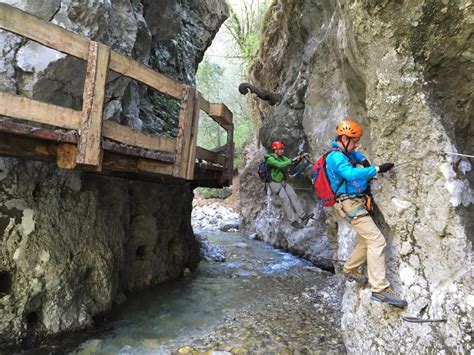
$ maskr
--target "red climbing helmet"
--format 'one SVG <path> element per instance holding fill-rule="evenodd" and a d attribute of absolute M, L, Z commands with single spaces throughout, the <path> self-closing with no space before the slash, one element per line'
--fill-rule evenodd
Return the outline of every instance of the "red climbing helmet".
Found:
<path fill-rule="evenodd" d="M 284 149 L 284 144 L 280 141 L 275 141 L 273 142 L 271 147 L 273 151 L 280 149 Z"/>

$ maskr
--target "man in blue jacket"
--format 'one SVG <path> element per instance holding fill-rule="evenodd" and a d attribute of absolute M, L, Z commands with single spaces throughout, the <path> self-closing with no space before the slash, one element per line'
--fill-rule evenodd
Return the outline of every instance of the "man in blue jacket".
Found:
<path fill-rule="evenodd" d="M 340 215 L 349 221 L 358 235 L 356 247 L 344 265 L 343 272 L 348 278 L 362 284 L 367 283 L 367 277 L 360 272 L 359 268 L 367 262 L 368 279 L 372 290 L 372 299 L 381 302 L 385 302 L 401 308 L 407 307 L 407 302 L 395 294 L 385 276 L 385 256 L 384 251 L 386 244 L 384 236 L 374 222 L 366 207 L 368 185 L 370 180 L 379 173 L 387 172 L 395 166 L 391 163 L 385 163 L 379 166 L 371 166 L 365 156 L 356 151 L 362 134 L 362 129 L 358 123 L 350 120 L 344 120 L 336 127 L 337 139 L 331 143 L 332 152 L 326 157 L 326 170 L 329 181 L 336 198 L 335 208 Z"/>

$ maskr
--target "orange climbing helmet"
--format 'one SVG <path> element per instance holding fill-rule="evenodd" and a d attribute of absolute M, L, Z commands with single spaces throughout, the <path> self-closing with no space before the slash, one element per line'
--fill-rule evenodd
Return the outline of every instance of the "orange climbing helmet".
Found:
<path fill-rule="evenodd" d="M 273 151 L 280 149 L 284 149 L 284 144 L 280 141 L 274 141 L 271 146 L 271 147 Z"/>
<path fill-rule="evenodd" d="M 350 120 L 345 120 L 341 121 L 338 125 L 336 129 L 336 132 L 338 136 L 342 136 L 344 135 L 348 137 L 355 138 L 359 138 L 363 135 L 363 131 L 361 127 L 357 122 Z"/>

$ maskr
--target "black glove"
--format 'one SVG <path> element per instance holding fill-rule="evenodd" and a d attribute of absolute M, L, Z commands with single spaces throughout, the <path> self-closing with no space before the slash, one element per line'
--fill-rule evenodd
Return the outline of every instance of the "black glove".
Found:
<path fill-rule="evenodd" d="M 361 165 L 365 168 L 372 166 L 370 164 L 370 163 L 367 159 L 363 159 L 365 160 L 361 161 Z"/>
<path fill-rule="evenodd" d="M 394 167 L 394 164 L 392 163 L 384 163 L 380 165 L 379 166 L 379 173 L 384 173 L 388 171 Z"/>

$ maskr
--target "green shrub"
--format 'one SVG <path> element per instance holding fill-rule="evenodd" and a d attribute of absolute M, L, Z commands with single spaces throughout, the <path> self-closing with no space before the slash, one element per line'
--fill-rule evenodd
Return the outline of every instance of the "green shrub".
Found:
<path fill-rule="evenodd" d="M 197 188 L 195 192 L 199 195 L 206 199 L 215 198 L 221 199 L 225 199 L 230 196 L 231 196 L 232 193 L 230 188 L 229 187 L 225 187 L 220 189 L 216 188 Z"/>

